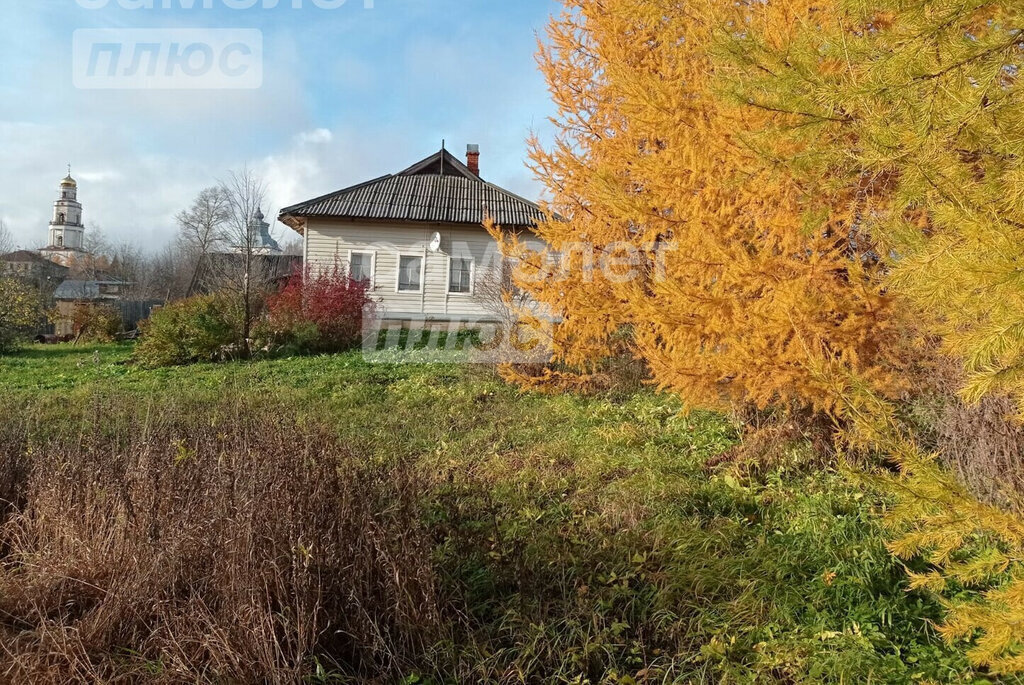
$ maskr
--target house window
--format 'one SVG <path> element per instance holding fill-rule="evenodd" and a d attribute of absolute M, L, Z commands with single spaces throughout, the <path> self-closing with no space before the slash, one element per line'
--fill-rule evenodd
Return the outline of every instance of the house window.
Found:
<path fill-rule="evenodd" d="M 423 258 L 419 256 L 401 256 L 399 261 L 398 288 L 398 292 L 418 292 L 421 290 L 422 278 L 422 266 Z"/>
<path fill-rule="evenodd" d="M 373 272 L 373 253 L 351 252 L 349 262 L 349 276 L 353 281 L 372 284 Z"/>
<path fill-rule="evenodd" d="M 472 269 L 473 263 L 472 259 L 464 258 L 451 258 L 449 266 L 449 293 L 472 293 Z"/>

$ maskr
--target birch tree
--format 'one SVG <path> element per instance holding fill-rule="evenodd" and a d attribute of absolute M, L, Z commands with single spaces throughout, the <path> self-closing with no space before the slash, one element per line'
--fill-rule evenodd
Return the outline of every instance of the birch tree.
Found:
<path fill-rule="evenodd" d="M 247 355 L 249 351 L 252 324 L 257 312 L 258 296 L 264 288 L 263 265 L 259 258 L 260 238 L 257 217 L 265 203 L 267 192 L 265 181 L 254 171 L 246 167 L 239 171 L 231 172 L 220 185 L 220 193 L 224 196 L 226 217 L 222 239 L 233 258 L 220 260 L 221 287 L 234 295 L 239 307 L 242 344 Z"/>
<path fill-rule="evenodd" d="M 223 243 L 231 216 L 231 208 L 226 188 L 222 185 L 207 188 L 201 191 L 189 208 L 179 213 L 176 218 L 179 228 L 179 238 L 183 248 L 194 262 L 192 272 L 186 292 L 187 297 L 195 293 L 202 272 L 210 270 L 210 256 L 219 244 Z"/>

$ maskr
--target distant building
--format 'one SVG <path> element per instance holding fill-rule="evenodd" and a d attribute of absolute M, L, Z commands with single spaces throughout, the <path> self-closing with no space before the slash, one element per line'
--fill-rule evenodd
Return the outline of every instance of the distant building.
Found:
<path fill-rule="evenodd" d="M 85 247 L 82 205 L 78 199 L 78 184 L 71 175 L 69 166 L 69 175 L 60 181 L 58 197 L 54 202 L 52 219 L 49 225 L 48 244 L 39 250 L 21 250 L 0 256 L 0 275 L 15 276 L 37 288 L 39 293 L 41 309 L 48 311 L 55 309 L 58 314 L 52 330 L 47 326 L 40 326 L 39 334 L 55 333 L 61 336 L 73 334 L 73 323 L 76 306 L 83 304 L 108 303 L 118 310 L 125 328 L 132 331 L 140 320 L 146 318 L 157 301 L 129 299 L 131 285 L 106 272 L 110 267 L 108 260 L 101 255 L 90 254 Z"/>
<path fill-rule="evenodd" d="M 40 317 L 35 333 L 50 333 L 48 322 L 42 312 L 51 310 L 54 306 L 53 293 L 67 277 L 69 273 L 69 268 L 42 257 L 37 251 L 19 250 L 0 256 L 0 276 L 12 277 L 32 288 L 37 294 Z"/>
<path fill-rule="evenodd" d="M 250 227 L 250 231 L 253 237 L 254 253 L 264 255 L 282 255 L 283 252 L 278 242 L 274 240 L 270 233 L 270 224 L 265 221 L 265 216 L 260 209 Z"/>
<path fill-rule="evenodd" d="M 270 234 L 270 224 L 265 221 L 265 216 L 261 210 L 257 210 L 256 214 L 248 224 L 248 244 L 234 244 L 234 241 L 244 241 L 245 239 L 237 235 L 231 237 L 231 244 L 226 245 L 221 254 L 247 254 L 270 256 L 282 255 L 283 251 L 277 241 Z"/>
<path fill-rule="evenodd" d="M 68 276 L 69 268 L 61 264 L 56 263 L 46 258 L 36 251 L 20 250 L 0 256 L 0 275 L 11 276 L 30 283 L 42 289 L 49 283 L 51 291 L 54 288 Z"/>
<path fill-rule="evenodd" d="M 255 288 L 275 290 L 283 286 L 291 275 L 302 269 L 303 260 L 301 255 L 287 255 L 282 252 L 255 252 L 249 262 L 249 267 L 251 282 Z M 226 287 L 236 287 L 243 277 L 246 261 L 241 253 L 230 252 L 211 253 L 199 275 L 196 293 L 211 293 Z"/>
<path fill-rule="evenodd" d="M 225 282 L 237 284 L 247 268 L 255 288 L 278 288 L 291 275 L 302 268 L 302 257 L 298 255 L 286 255 L 270 232 L 270 224 L 265 221 L 265 215 L 258 209 L 248 227 L 248 244 L 232 244 L 243 239 L 235 235 L 222 250 L 209 254 L 198 280 L 197 292 L 212 292 L 224 287 Z"/>
<path fill-rule="evenodd" d="M 53 217 L 49 225 L 49 237 L 47 246 L 40 250 L 40 254 L 51 261 L 68 266 L 86 254 L 84 246 L 84 231 L 82 206 L 77 197 L 78 185 L 71 175 L 69 166 L 69 173 L 60 183 L 58 199 L 54 201 Z"/>
<path fill-rule="evenodd" d="M 58 316 L 55 322 L 55 332 L 58 337 L 75 334 L 73 322 L 76 307 L 83 304 L 109 304 L 119 312 L 125 330 L 132 330 L 138 325 L 138 321 L 148 317 L 152 307 L 161 303 L 157 301 L 125 301 L 125 296 L 131 284 L 123 281 L 115 280 L 80 280 L 68 279 L 59 285 L 53 295 Z"/>
<path fill-rule="evenodd" d="M 118 300 L 122 298 L 129 284 L 125 282 L 114 280 L 67 280 L 59 285 L 54 294 L 54 299 L 58 301 L 93 301 Z"/>

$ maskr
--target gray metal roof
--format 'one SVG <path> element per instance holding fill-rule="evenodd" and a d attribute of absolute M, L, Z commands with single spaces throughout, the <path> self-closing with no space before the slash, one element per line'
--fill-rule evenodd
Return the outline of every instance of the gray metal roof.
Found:
<path fill-rule="evenodd" d="M 127 283 L 119 281 L 90 281 L 69 279 L 62 282 L 56 289 L 53 297 L 57 300 L 84 300 L 117 299 L 117 295 L 101 293 L 101 285 L 127 286 Z"/>
<path fill-rule="evenodd" d="M 538 205 L 497 186 L 484 181 L 446 151 L 442 151 L 395 175 L 388 175 L 283 209 L 280 216 L 281 220 L 292 225 L 288 220 L 299 217 L 313 217 L 466 224 L 481 225 L 487 217 L 492 217 L 498 225 L 505 227 L 532 227 L 545 218 Z"/>

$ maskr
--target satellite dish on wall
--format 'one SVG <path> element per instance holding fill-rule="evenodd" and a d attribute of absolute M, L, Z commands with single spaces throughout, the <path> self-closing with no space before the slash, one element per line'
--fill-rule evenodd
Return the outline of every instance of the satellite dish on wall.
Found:
<path fill-rule="evenodd" d="M 442 237 L 440 232 L 435 232 L 431 238 L 429 245 L 429 250 L 435 253 L 439 251 L 441 247 Z"/>

